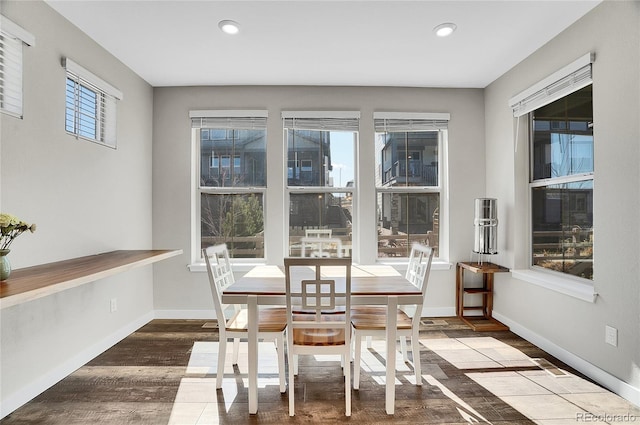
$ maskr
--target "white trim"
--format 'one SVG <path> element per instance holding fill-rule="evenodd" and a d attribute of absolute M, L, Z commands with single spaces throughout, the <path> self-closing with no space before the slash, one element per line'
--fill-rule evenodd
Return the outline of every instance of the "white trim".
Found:
<path fill-rule="evenodd" d="M 455 307 L 423 307 L 423 311 L 422 309 L 421 317 L 425 318 L 442 317 L 452 317 L 456 315 Z"/>
<path fill-rule="evenodd" d="M 542 94 L 540 99 L 533 100 L 539 94 L 543 92 L 552 85 L 570 76 L 583 68 L 587 67 L 595 61 L 595 54 L 591 52 L 581 56 L 581 57 L 514 96 L 509 101 L 509 105 L 513 111 L 515 118 L 524 115 L 540 107 L 550 103 L 591 84 L 592 82 L 590 71 L 582 76 L 576 84 L 571 84 L 567 87 L 549 95 Z"/>
<path fill-rule="evenodd" d="M 262 266 L 267 264 L 263 262 L 239 263 L 232 260 L 232 264 L 234 272 L 238 272 L 243 274 L 250 271 L 252 269 L 257 266 Z M 376 265 L 383 265 L 390 266 L 399 271 L 402 272 L 406 271 L 408 257 L 401 260 L 395 261 L 388 260 L 376 262 Z M 452 266 L 452 263 L 445 261 L 437 261 L 433 260 L 430 270 L 435 271 L 450 270 Z M 206 272 L 206 266 L 204 262 L 195 261 L 187 265 L 188 270 L 195 273 Z"/>
<path fill-rule="evenodd" d="M 325 118 L 348 119 L 360 119 L 361 116 L 360 111 L 282 111 L 280 116 L 284 119 L 289 118 Z"/>
<path fill-rule="evenodd" d="M 434 113 L 412 112 L 374 112 L 373 115 L 374 120 L 377 119 L 384 119 L 413 120 L 443 120 L 450 121 L 450 113 Z"/>
<path fill-rule="evenodd" d="M 591 303 L 595 303 L 598 294 L 595 290 L 593 283 L 586 282 L 582 282 L 550 273 L 540 272 L 528 269 L 521 269 L 519 270 L 511 270 L 512 276 L 517 279 L 525 281 L 550 290 L 582 300 Z"/>
<path fill-rule="evenodd" d="M 87 82 L 92 84 L 109 95 L 114 97 L 119 100 L 123 100 L 123 93 L 115 87 L 88 70 L 67 57 L 62 57 L 62 65 L 69 72 L 76 75 Z"/>
<path fill-rule="evenodd" d="M 189 113 L 189 118 L 240 118 L 244 117 L 251 118 L 268 118 L 268 110 L 190 110 Z"/>
<path fill-rule="evenodd" d="M 216 315 L 213 305 L 211 309 L 203 310 L 155 310 L 155 319 L 178 319 L 189 320 L 187 319 L 196 320 L 216 320 Z"/>
<path fill-rule="evenodd" d="M 154 317 L 154 312 L 152 311 L 127 324 L 104 338 L 100 341 L 85 349 L 62 363 L 42 376 L 26 385 L 16 392 L 3 399 L 0 405 L 0 418 L 3 418 L 68 376 L 75 371 L 143 326 L 151 321 Z"/>
<path fill-rule="evenodd" d="M 0 14 L 0 31 L 20 40 L 25 44 L 29 46 L 35 46 L 35 36 L 23 28 L 6 17 Z"/>
<path fill-rule="evenodd" d="M 508 326 L 511 332 L 515 333 L 544 351 L 552 355 L 625 399 L 640 407 L 640 388 L 637 388 L 625 382 L 576 355 L 547 339 L 494 310 L 493 311 L 493 317 Z"/>

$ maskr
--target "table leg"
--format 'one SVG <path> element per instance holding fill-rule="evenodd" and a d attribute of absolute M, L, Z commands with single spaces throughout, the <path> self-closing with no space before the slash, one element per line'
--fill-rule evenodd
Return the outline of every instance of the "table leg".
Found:
<path fill-rule="evenodd" d="M 486 304 L 486 308 L 485 313 L 487 318 L 492 318 L 493 300 L 493 282 L 494 276 L 492 272 L 485 274 L 486 279 L 485 283 L 485 287 L 488 292 L 486 295 L 487 299 Z"/>
<path fill-rule="evenodd" d="M 387 302 L 388 312 L 387 310 L 386 337 L 387 343 L 386 366 L 386 399 L 385 404 L 387 414 L 391 415 L 394 414 L 395 394 L 395 374 L 396 352 L 397 324 L 397 316 L 398 300 L 397 296 L 389 296 Z"/>
<path fill-rule="evenodd" d="M 258 393 L 257 389 L 258 361 L 258 312 L 257 299 L 256 295 L 249 295 L 247 300 L 248 316 L 248 396 L 249 414 L 256 414 L 258 409 Z"/>
<path fill-rule="evenodd" d="M 464 269 L 458 265 L 456 267 L 456 313 L 458 317 L 464 316 L 463 307 L 463 299 L 464 295 L 463 288 L 463 277 Z"/>

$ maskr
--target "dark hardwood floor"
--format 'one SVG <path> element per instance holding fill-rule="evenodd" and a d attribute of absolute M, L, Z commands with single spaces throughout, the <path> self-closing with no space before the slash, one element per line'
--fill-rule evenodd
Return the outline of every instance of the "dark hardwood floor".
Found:
<path fill-rule="evenodd" d="M 281 423 L 436 424 L 458 424 L 481 423 L 520 425 L 577 423 L 588 414 L 600 414 L 602 408 L 611 413 L 632 414 L 640 421 L 640 409 L 585 379 L 558 360 L 510 332 L 474 332 L 456 318 L 423 319 L 421 331 L 423 386 L 414 386 L 411 364 L 403 364 L 401 354 L 397 363 L 395 415 L 386 415 L 384 407 L 384 341 L 374 341 L 372 350 L 363 345 L 363 364 L 360 389 L 352 393 L 353 412 L 351 418 L 344 417 L 344 387 L 340 378 L 342 373 L 338 359 L 302 356 L 295 391 L 296 417 L 288 417 L 288 393 L 279 394 L 274 344 L 262 343 L 260 348 L 259 411 L 257 415 L 248 415 L 246 380 L 246 356 L 241 352 L 239 365 L 233 368 L 228 361 L 222 390 L 215 391 L 216 356 L 218 335 L 215 323 L 201 320 L 154 320 L 37 397 L 0 421 L 2 425 L 33 424 L 167 425 Z"/>

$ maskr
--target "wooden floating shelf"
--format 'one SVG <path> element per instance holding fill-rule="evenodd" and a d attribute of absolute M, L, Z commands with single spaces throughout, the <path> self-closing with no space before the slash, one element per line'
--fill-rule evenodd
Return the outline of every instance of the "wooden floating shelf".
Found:
<path fill-rule="evenodd" d="M 119 250 L 61 261 L 14 270 L 7 280 L 0 282 L 0 309 L 9 307 L 94 281 L 182 254 L 183 250 Z"/>

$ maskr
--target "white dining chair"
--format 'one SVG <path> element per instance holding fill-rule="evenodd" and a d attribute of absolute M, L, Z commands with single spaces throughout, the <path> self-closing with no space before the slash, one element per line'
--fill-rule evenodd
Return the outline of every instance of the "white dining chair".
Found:
<path fill-rule="evenodd" d="M 336 257 L 340 258 L 343 257 L 343 253 L 342 240 L 338 238 L 324 237 L 301 237 L 301 256 L 304 257 L 308 256 L 311 257 Z"/>
<path fill-rule="evenodd" d="M 294 380 L 297 373 L 297 356 L 304 355 L 337 354 L 342 358 L 345 399 L 345 415 L 351 417 L 351 383 L 350 348 L 351 326 L 350 316 L 351 294 L 351 258 L 284 258 L 285 269 L 287 312 L 287 348 L 289 367 L 289 416 L 295 416 L 295 402 Z M 331 267 L 331 276 L 339 275 L 338 279 L 329 279 L 322 276 L 322 267 Z M 344 266 L 344 273 L 339 271 Z M 309 266 L 313 268 L 311 275 Z"/>
<path fill-rule="evenodd" d="M 221 388 L 224 371 L 226 348 L 228 338 L 233 338 L 233 348 L 232 361 L 235 366 L 238 362 L 238 352 L 240 338 L 248 338 L 248 318 L 247 309 L 235 304 L 227 305 L 222 303 L 221 295 L 225 289 L 235 282 L 226 244 L 221 244 L 201 250 L 206 263 L 218 323 L 219 335 L 218 359 L 216 381 L 216 389 Z M 278 360 L 278 367 L 280 391 L 283 394 L 286 390 L 284 350 L 285 332 L 287 321 L 285 308 L 265 308 L 259 310 L 258 319 L 258 338 L 265 340 L 275 340 Z M 232 315 L 228 320 L 225 316 L 225 311 L 230 308 L 234 309 Z"/>
<path fill-rule="evenodd" d="M 419 330 L 422 308 L 426 295 L 426 291 L 433 255 L 433 248 L 415 243 L 413 243 L 405 278 L 421 290 L 422 298 L 422 303 L 415 306 L 415 311 L 411 316 L 401 309 L 397 309 L 397 334 L 400 339 L 404 362 L 409 362 L 406 346 L 406 337 L 411 337 L 411 348 L 416 381 L 416 385 L 422 385 L 419 340 Z M 386 326 L 387 306 L 356 306 L 352 308 L 351 316 L 354 338 L 354 389 L 359 389 L 360 368 L 362 337 L 386 337 Z M 387 365 L 387 367 L 395 367 L 395 365 Z"/>

